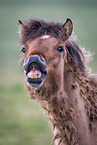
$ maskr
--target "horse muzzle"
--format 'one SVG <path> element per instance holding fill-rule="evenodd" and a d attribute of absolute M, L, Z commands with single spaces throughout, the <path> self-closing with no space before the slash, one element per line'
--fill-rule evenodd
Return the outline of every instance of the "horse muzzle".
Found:
<path fill-rule="evenodd" d="M 43 82 L 45 77 L 47 74 L 47 69 L 45 65 L 43 60 L 37 55 L 30 55 L 28 59 L 24 61 L 23 68 L 24 71 L 26 75 L 26 79 L 27 83 L 30 87 L 38 88 Z"/>

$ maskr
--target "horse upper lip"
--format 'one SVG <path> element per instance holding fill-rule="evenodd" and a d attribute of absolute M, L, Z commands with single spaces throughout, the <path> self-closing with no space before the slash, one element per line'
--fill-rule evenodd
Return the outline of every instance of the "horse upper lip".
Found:
<path fill-rule="evenodd" d="M 32 63 L 28 65 L 30 66 L 28 66 L 27 65 L 27 69 L 25 69 L 26 66 L 24 66 L 24 70 L 26 72 L 26 76 L 33 68 L 41 71 L 42 74 L 43 72 L 46 76 L 47 72 L 47 71 L 46 67 L 44 67 L 42 66 L 35 62 Z M 35 64 L 35 63 L 36 63 L 36 67 Z"/>
<path fill-rule="evenodd" d="M 35 69 L 39 69 L 40 71 L 46 75 L 47 74 L 47 70 L 45 65 L 41 60 L 39 56 L 35 55 L 36 56 L 31 56 L 26 60 L 24 64 L 23 69 L 27 75 L 29 71 L 30 73 L 30 71 L 34 66 Z"/>

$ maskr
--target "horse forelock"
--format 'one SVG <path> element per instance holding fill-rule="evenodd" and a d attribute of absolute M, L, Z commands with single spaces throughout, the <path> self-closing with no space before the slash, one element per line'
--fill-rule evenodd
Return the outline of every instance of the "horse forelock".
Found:
<path fill-rule="evenodd" d="M 23 33 L 24 35 L 22 37 L 21 42 L 23 45 L 26 41 L 36 39 L 34 38 L 40 37 L 44 35 L 50 35 L 56 38 L 60 38 L 60 36 L 62 24 L 53 22 L 46 22 L 42 20 L 34 20 L 32 19 L 25 22 L 25 24 L 26 27 L 25 28 L 23 31 L 24 31 Z"/>

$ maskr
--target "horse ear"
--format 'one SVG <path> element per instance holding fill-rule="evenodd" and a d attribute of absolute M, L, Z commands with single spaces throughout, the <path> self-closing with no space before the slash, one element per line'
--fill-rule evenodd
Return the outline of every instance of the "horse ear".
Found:
<path fill-rule="evenodd" d="M 20 37 L 23 37 L 24 31 L 26 27 L 24 23 L 20 20 L 18 20 L 19 32 Z"/>
<path fill-rule="evenodd" d="M 72 33 L 73 28 L 73 24 L 71 20 L 70 20 L 68 17 L 66 21 L 62 26 L 62 38 L 63 40 L 67 40 L 70 36 Z"/>

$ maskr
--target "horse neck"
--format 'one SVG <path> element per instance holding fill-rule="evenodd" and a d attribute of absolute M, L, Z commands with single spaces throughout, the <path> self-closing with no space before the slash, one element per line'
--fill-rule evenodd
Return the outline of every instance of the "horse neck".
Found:
<path fill-rule="evenodd" d="M 74 77 L 71 72 L 68 72 L 68 75 L 67 73 L 63 76 L 65 76 L 64 81 L 64 87 L 62 90 L 62 87 L 60 93 L 58 92 L 53 99 L 42 103 L 43 109 L 44 107 L 46 111 L 49 119 L 51 122 L 54 132 L 54 140 L 56 140 L 55 143 L 57 145 L 59 144 L 59 142 L 63 145 L 69 145 L 73 144 L 84 145 L 91 145 L 90 141 L 89 126 L 89 121 L 87 115 L 83 98 L 80 95 L 80 87 L 78 83 L 75 81 L 74 83 Z M 74 84 L 75 82 L 75 87 L 73 86 Z M 65 91 L 62 91 L 63 89 Z"/>

